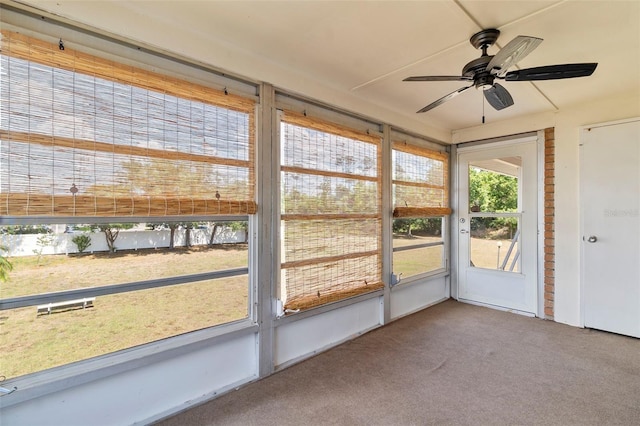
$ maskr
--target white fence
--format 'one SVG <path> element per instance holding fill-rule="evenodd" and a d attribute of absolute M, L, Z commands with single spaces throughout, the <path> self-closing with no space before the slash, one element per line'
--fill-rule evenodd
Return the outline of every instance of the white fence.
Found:
<path fill-rule="evenodd" d="M 91 239 L 91 245 L 84 251 L 88 253 L 108 251 L 106 239 L 103 232 L 75 232 L 52 234 L 0 234 L 0 244 L 9 250 L 2 255 L 18 257 L 36 255 L 42 250 L 41 255 L 78 253 L 78 247 L 71 241 L 75 236 L 85 234 L 89 235 Z M 132 250 L 156 248 L 166 248 L 170 246 L 170 230 L 121 230 L 114 244 L 117 250 Z M 227 227 L 218 227 L 212 244 L 241 243 L 246 242 L 246 230 L 235 231 Z M 211 235 L 211 231 L 207 229 L 192 229 L 190 234 L 191 246 L 208 245 Z M 186 229 L 176 229 L 174 236 L 174 247 L 185 246 Z M 38 243 L 38 238 L 43 236 L 51 237 L 51 243 L 41 247 Z"/>

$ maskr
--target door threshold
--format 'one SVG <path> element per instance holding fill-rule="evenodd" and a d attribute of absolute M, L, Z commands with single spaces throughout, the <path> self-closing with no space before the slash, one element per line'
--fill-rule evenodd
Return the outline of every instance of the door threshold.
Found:
<path fill-rule="evenodd" d="M 458 301 L 465 303 L 489 308 L 506 312 L 513 313 L 520 315 L 534 318 L 538 316 L 535 313 L 509 308 L 491 304 L 470 300 L 460 298 Z"/>

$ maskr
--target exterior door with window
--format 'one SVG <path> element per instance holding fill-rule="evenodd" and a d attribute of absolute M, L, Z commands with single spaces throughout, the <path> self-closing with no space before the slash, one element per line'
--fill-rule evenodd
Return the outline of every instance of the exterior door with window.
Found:
<path fill-rule="evenodd" d="M 459 299 L 537 315 L 537 144 L 535 136 L 516 143 L 486 145 L 481 147 L 462 148 L 458 150 L 459 211 L 457 227 L 458 243 L 458 273 Z"/>

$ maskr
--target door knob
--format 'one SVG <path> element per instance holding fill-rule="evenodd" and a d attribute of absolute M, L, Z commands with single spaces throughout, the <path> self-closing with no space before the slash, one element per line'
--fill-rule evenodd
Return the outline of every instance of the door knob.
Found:
<path fill-rule="evenodd" d="M 597 242 L 597 237 L 595 236 L 589 236 L 587 240 L 589 243 L 593 243 Z"/>

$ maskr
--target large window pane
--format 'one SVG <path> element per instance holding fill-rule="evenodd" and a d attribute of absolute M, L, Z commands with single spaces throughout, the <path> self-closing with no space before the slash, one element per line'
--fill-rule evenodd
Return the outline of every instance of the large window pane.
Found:
<path fill-rule="evenodd" d="M 0 335 L 0 345 L 3 349 L 3 374 L 12 377 L 100 355 L 188 332 L 249 317 L 248 300 L 249 289 L 248 268 L 247 221 L 194 222 L 97 224 L 4 226 L 0 228 L 0 243 L 5 258 L 11 265 L 6 282 L 0 282 L 2 301 L 21 296 L 42 297 L 55 296 L 56 292 L 71 291 L 63 301 L 33 303 L 23 308 L 2 310 L 0 317 L 3 331 Z M 149 289 L 122 292 L 121 288 L 132 283 L 145 283 Z M 193 275 L 206 273 L 230 274 L 221 278 L 204 280 Z M 110 250 L 106 240 L 106 233 L 99 227 L 117 235 L 112 244 L 116 251 Z M 91 300 L 89 307 L 72 304 L 74 300 Z M 184 284 L 168 285 L 162 279 L 171 278 Z M 81 298 L 72 295 L 74 290 L 83 292 Z M 92 296 L 92 288 L 102 291 Z"/>
<path fill-rule="evenodd" d="M 2 374 L 9 378 L 132 347 L 188 332 L 244 318 L 248 316 L 248 275 L 199 282 L 96 297 L 92 307 L 38 314 L 36 306 L 1 311 L 0 322 L 3 331 L 0 335 L 0 346 L 2 350 Z"/>

